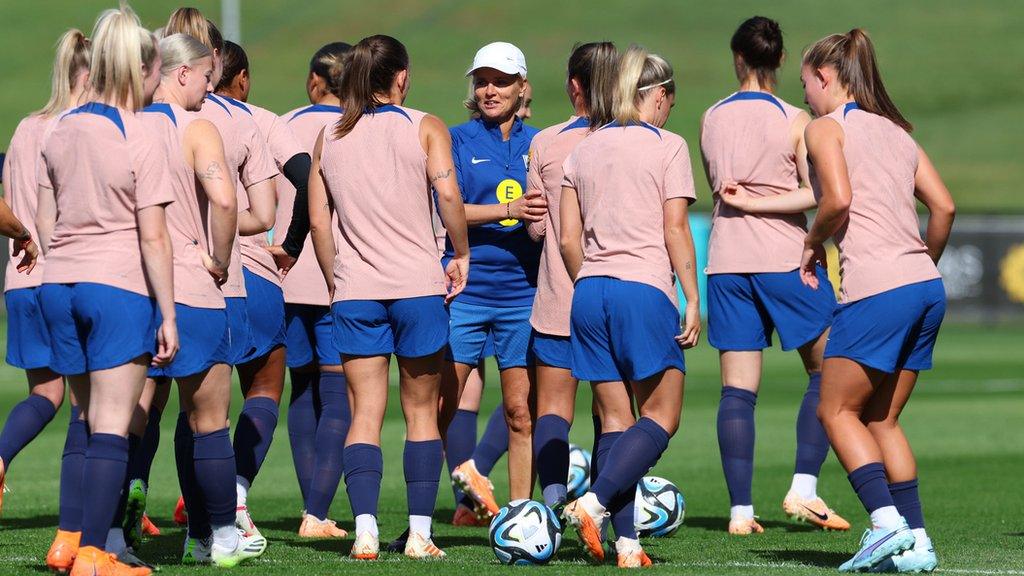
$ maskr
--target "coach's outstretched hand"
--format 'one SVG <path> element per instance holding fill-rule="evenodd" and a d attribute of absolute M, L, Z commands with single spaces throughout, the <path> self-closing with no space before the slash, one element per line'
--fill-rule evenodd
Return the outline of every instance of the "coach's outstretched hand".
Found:
<path fill-rule="evenodd" d="M 686 349 L 693 348 L 698 343 L 701 330 L 699 302 L 688 302 L 686 306 L 682 320 L 681 333 L 676 338 L 681 348 Z"/>
<path fill-rule="evenodd" d="M 461 257 L 453 257 L 445 269 L 447 294 L 445 300 L 446 304 L 451 302 L 465 287 L 468 279 L 469 269 L 469 255 Z"/>

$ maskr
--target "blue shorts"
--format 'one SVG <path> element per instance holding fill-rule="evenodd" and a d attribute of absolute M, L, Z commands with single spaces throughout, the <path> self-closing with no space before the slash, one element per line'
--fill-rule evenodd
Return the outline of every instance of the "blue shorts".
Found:
<path fill-rule="evenodd" d="M 274 349 L 285 344 L 285 320 L 283 291 L 279 286 L 243 268 L 247 295 L 245 299 L 249 324 L 250 345 L 252 348 L 239 363 L 245 363 L 266 356 Z"/>
<path fill-rule="evenodd" d="M 246 298 L 242 297 L 225 297 L 230 345 L 228 355 L 228 363 L 233 366 L 244 363 L 245 359 L 253 350 L 251 333 Z"/>
<path fill-rule="evenodd" d="M 121 366 L 138 357 L 155 354 L 157 345 L 156 334 L 159 323 L 157 309 L 152 298 L 122 289 L 95 283 L 73 283 L 69 284 L 43 284 L 40 290 L 41 308 L 50 334 L 52 351 L 50 368 L 61 375 L 77 375 Z"/>
<path fill-rule="evenodd" d="M 230 344 L 226 309 L 197 308 L 175 303 L 175 308 L 180 348 L 172 363 L 165 367 L 150 368 L 148 376 L 152 378 L 163 377 L 182 378 L 202 373 L 214 365 L 228 363 Z"/>
<path fill-rule="evenodd" d="M 839 357 L 853 360 L 862 365 L 890 374 L 903 370 L 924 370 L 932 368 L 932 354 L 937 335 L 945 313 L 946 303 L 945 291 L 941 278 L 900 287 L 840 306 L 836 312 L 824 354 L 825 358 Z"/>
<path fill-rule="evenodd" d="M 474 366 L 485 356 L 489 336 L 493 338 L 493 353 L 496 357 L 499 370 L 528 366 L 529 345 L 532 328 L 529 321 L 533 306 L 505 307 L 489 306 L 461 303 L 456 300 L 449 305 L 451 318 L 450 322 L 448 360 Z"/>
<path fill-rule="evenodd" d="M 38 287 L 8 290 L 4 295 L 7 313 L 7 345 L 6 362 L 10 365 L 26 370 L 49 368 L 51 357 L 50 335 L 41 310 Z"/>
<path fill-rule="evenodd" d="M 335 302 L 332 306 L 333 332 L 334 347 L 343 355 L 360 356 L 371 356 L 395 354 L 401 357 L 417 358 L 431 355 L 442 349 L 447 342 L 449 316 L 442 296 L 425 296 L 393 300 L 350 300 Z"/>
<path fill-rule="evenodd" d="M 572 350 L 570 337 L 545 334 L 534 330 L 532 334 L 531 345 L 531 352 L 536 361 L 545 365 L 570 370 L 572 369 Z"/>
<path fill-rule="evenodd" d="M 336 349 L 333 339 L 333 324 L 330 306 L 323 306 L 285 303 L 287 366 L 291 368 L 297 368 L 306 366 L 314 362 L 321 366 L 332 366 L 341 364 L 341 353 Z"/>
<path fill-rule="evenodd" d="M 587 277 L 577 281 L 572 301 L 571 324 L 572 373 L 577 379 L 593 381 L 638 381 L 657 374 L 669 368 L 675 368 L 685 372 L 683 352 L 675 338 L 680 334 L 680 317 L 678 309 L 662 291 L 650 285 L 607 277 Z"/>
<path fill-rule="evenodd" d="M 783 351 L 798 348 L 818 338 L 830 326 L 836 306 L 834 291 L 824 268 L 818 266 L 817 273 L 819 288 L 815 290 L 803 284 L 798 270 L 782 273 L 712 274 L 707 279 L 708 342 L 719 351 L 758 351 L 772 346 L 772 331 L 778 331 Z"/>

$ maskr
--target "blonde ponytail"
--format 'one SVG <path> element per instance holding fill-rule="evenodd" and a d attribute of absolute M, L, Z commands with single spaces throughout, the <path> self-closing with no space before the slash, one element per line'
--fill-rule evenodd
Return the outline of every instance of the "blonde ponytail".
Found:
<path fill-rule="evenodd" d="M 50 117 L 56 115 L 72 106 L 71 98 L 76 77 L 84 70 L 88 70 L 90 62 L 90 42 L 79 29 L 70 29 L 62 35 L 57 44 L 51 80 L 51 94 L 47 104 L 37 113 L 43 116 Z"/>
<path fill-rule="evenodd" d="M 668 94 L 675 94 L 675 86 L 672 66 L 660 55 L 648 53 L 646 49 L 633 44 L 620 58 L 618 77 L 615 84 L 613 109 L 615 120 L 624 125 L 640 121 L 640 105 L 649 90 L 663 86 Z"/>
<path fill-rule="evenodd" d="M 120 8 L 104 11 L 97 20 L 93 33 L 90 73 L 90 82 L 96 98 L 130 110 L 140 110 L 144 104 L 144 80 L 146 68 L 153 63 L 157 54 L 157 44 L 153 35 L 142 27 L 136 14 L 127 4 L 122 4 Z"/>

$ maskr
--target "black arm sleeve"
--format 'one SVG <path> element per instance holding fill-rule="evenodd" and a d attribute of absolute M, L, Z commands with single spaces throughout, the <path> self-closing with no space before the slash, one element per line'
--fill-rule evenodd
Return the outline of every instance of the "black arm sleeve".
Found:
<path fill-rule="evenodd" d="M 305 240 L 310 230 L 308 199 L 308 183 L 311 167 L 311 158 L 309 154 L 301 153 L 295 155 L 287 161 L 283 168 L 283 174 L 296 189 L 292 215 L 282 247 L 285 252 L 294 258 L 298 258 L 302 251 Z"/>

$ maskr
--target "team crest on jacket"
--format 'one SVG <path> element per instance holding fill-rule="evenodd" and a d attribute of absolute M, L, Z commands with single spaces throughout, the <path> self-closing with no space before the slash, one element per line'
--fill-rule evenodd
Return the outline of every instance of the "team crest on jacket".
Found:
<path fill-rule="evenodd" d="M 528 171 L 531 157 L 532 150 L 526 154 L 522 156 L 522 158 L 524 162 L 524 166 Z"/>

